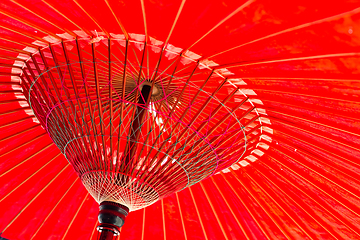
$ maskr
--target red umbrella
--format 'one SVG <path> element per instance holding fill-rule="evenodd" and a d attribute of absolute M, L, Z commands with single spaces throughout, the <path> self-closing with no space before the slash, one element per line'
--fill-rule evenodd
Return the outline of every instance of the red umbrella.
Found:
<path fill-rule="evenodd" d="M 359 182 L 357 178 L 359 153 L 358 94 L 358 2 L 329 3 L 323 2 L 280 3 L 259 1 L 235 2 L 206 1 L 202 2 L 86 1 L 4 1 L 0 5 L 1 123 L 0 203 L 1 207 L 0 236 L 6 239 L 83 239 L 96 238 L 98 205 L 83 186 L 77 175 L 58 149 L 65 154 L 79 174 L 82 170 L 77 163 L 80 151 L 90 167 L 94 160 L 85 153 L 102 151 L 109 164 L 115 155 L 138 161 L 131 169 L 138 172 L 146 166 L 148 172 L 166 168 L 179 173 L 179 156 L 197 160 L 191 169 L 202 169 L 193 175 L 175 174 L 177 178 L 161 177 L 169 188 L 158 197 L 145 191 L 151 198 L 133 205 L 144 207 L 160 197 L 158 202 L 129 214 L 119 239 L 148 239 L 152 238 L 203 239 L 359 239 Z M 126 96 L 118 109 L 127 104 L 132 106 L 134 119 L 148 119 L 142 127 L 124 123 L 131 138 L 120 145 L 130 147 L 116 152 L 105 148 L 110 140 L 87 137 L 98 144 L 84 147 L 87 140 L 80 140 L 67 152 L 67 134 L 76 134 L 82 137 L 80 121 L 74 120 L 81 104 L 71 106 L 72 96 L 86 94 L 86 85 L 95 94 L 111 96 L 113 107 L 117 104 L 115 94 Z M 134 153 L 144 146 L 136 132 L 153 140 L 149 125 L 158 131 L 170 130 L 176 134 L 158 140 L 167 151 L 147 165 Z M 64 125 L 70 132 L 55 130 L 62 112 L 71 121 Z M 62 110 L 55 104 L 56 88 L 61 96 L 70 100 Z M 89 93 L 89 107 L 108 109 L 109 105 L 93 101 Z M 93 197 L 105 195 L 97 186 L 97 191 L 89 191 Z M 100 127 L 111 123 L 96 118 L 95 124 Z M 236 129 L 225 117 L 239 121 Z M 89 112 L 82 116 L 85 122 L 91 122 Z M 196 153 L 211 164 L 204 166 Z M 55 75 L 52 88 L 45 85 L 52 81 L 51 72 Z M 58 118 L 49 119 L 51 109 Z M 163 99 L 168 99 L 170 103 L 162 104 Z M 145 117 L 141 114 L 145 108 L 147 112 Z M 144 92 L 147 87 L 151 97 Z M 89 190 L 94 184 L 85 185 Z M 38 78 L 42 85 L 36 85 Z"/>

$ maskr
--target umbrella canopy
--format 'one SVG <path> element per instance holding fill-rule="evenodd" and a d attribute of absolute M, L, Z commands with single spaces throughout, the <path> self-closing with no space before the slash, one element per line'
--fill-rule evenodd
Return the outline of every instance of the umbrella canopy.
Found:
<path fill-rule="evenodd" d="M 98 66 L 99 74 L 112 62 L 123 70 L 113 73 L 114 92 L 127 93 L 128 99 L 137 99 L 136 92 L 146 85 L 154 89 L 152 102 L 162 99 L 161 80 L 155 83 L 154 73 L 176 79 L 172 91 L 178 91 L 176 81 L 185 83 L 191 90 L 183 111 L 194 105 L 196 117 L 197 104 L 203 105 L 205 96 L 191 103 L 200 88 L 208 96 L 222 86 L 218 103 L 231 98 L 230 106 L 241 105 L 241 113 L 236 115 L 243 126 L 242 141 L 235 145 L 228 145 L 238 154 L 234 156 L 228 149 L 220 160 L 231 162 L 232 166 L 221 171 L 211 171 L 212 176 L 177 193 L 170 195 L 147 207 L 130 213 L 120 235 L 121 239 L 360 239 L 359 183 L 360 135 L 359 70 L 360 14 L 359 1 L 347 1 L 329 3 L 325 1 L 278 2 L 270 1 L 107 1 L 1 1 L 0 6 L 0 192 L 0 239 L 96 239 L 96 232 L 98 205 L 85 188 L 72 167 L 61 153 L 61 141 L 53 145 L 54 135 L 46 133 L 47 125 L 31 104 L 29 92 L 31 86 L 25 82 L 49 70 L 45 59 L 58 59 L 52 65 L 67 76 L 58 79 L 64 93 L 75 90 L 66 84 L 72 75 L 66 66 L 74 66 L 74 76 L 81 76 L 80 62 L 93 66 L 95 54 L 103 65 Z M 135 77 L 127 79 L 129 89 L 122 90 L 124 66 L 132 66 Z M 79 49 L 89 61 L 75 60 Z M 89 74 L 89 86 L 95 86 L 95 75 Z M 161 119 L 154 117 L 152 122 L 161 129 Z M 229 132 L 224 127 L 222 135 L 231 139 Z M 182 77 L 189 76 L 194 72 L 195 77 L 186 81 Z M 140 65 L 145 77 L 139 77 Z M 175 149 L 169 156 L 178 154 Z M 149 107 L 151 114 L 157 111 Z M 109 55 L 116 59 L 109 60 Z"/>

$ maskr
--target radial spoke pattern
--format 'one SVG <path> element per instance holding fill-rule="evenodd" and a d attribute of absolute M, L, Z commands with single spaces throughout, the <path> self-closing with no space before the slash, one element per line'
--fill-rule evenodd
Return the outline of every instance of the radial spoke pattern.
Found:
<path fill-rule="evenodd" d="M 139 207 L 161 198 L 151 206 L 130 213 L 120 235 L 120 240 L 182 239 L 186 240 L 221 239 L 241 240 L 300 239 L 360 239 L 360 133 L 360 79 L 360 10 L 358 1 L 348 0 L 338 1 L 226 0 L 186 1 L 80 0 L 72 1 L 41 0 L 1 0 L 0 8 L 0 238 L 25 240 L 62 239 L 96 239 L 98 205 L 95 201 L 111 198 Z M 155 179 L 148 177 L 150 173 L 161 177 Z M 77 175 L 68 162 L 76 166 Z"/>
<path fill-rule="evenodd" d="M 22 85 L 30 106 L 44 128 L 75 169 L 87 189 L 98 202 L 109 200 L 118 202 L 134 210 L 141 208 L 153 203 L 159 199 L 190 186 L 240 160 L 245 154 L 252 130 L 258 130 L 261 125 L 259 117 L 247 96 L 234 85 L 230 84 L 228 79 L 217 71 L 199 66 L 199 62 L 194 61 L 185 67 L 181 62 L 184 57 L 179 54 L 173 59 L 160 58 L 169 52 L 149 50 L 152 46 L 127 43 L 124 47 L 113 39 L 103 39 L 96 42 L 85 40 L 66 41 L 59 44 L 52 44 L 33 55 L 23 70 Z M 151 63 L 144 63 L 145 58 L 158 59 L 157 67 L 151 69 Z"/>

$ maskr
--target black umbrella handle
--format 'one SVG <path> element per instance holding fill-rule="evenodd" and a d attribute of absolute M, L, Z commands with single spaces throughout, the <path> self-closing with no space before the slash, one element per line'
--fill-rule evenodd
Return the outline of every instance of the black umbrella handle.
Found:
<path fill-rule="evenodd" d="M 101 203 L 99 207 L 99 211 L 98 220 L 100 224 L 97 229 L 100 234 L 98 240 L 115 240 L 120 233 L 120 228 L 124 225 L 125 219 L 129 212 L 129 210 L 126 206 L 113 202 L 106 201 Z"/>
<path fill-rule="evenodd" d="M 98 231 L 100 231 L 100 237 L 99 235 L 98 240 L 116 240 L 118 236 L 119 235 L 112 230 L 114 229 L 107 229 L 101 228 L 101 231 L 98 226 Z"/>

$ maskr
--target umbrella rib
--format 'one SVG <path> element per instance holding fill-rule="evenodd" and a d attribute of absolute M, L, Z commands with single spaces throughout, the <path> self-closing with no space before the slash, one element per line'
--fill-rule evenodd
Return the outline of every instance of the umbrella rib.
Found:
<path fill-rule="evenodd" d="M 206 33 L 202 36 L 194 43 L 189 47 L 186 49 L 188 50 L 193 47 L 193 46 L 199 42 L 209 34 L 221 25 L 226 21 L 244 9 L 244 8 L 248 6 L 256 0 L 248 0 L 234 11 L 227 16 L 223 19 L 216 25 Z"/>
<path fill-rule="evenodd" d="M 162 219 L 163 223 L 162 226 L 163 228 L 164 240 L 166 240 L 166 232 L 165 217 L 164 202 L 163 202 L 164 200 L 162 199 L 160 200 L 161 204 Z"/>
<path fill-rule="evenodd" d="M 356 57 L 360 55 L 360 53 L 358 52 L 344 52 L 346 53 L 342 53 L 326 54 L 309 56 L 279 59 L 268 59 L 270 60 L 259 59 L 258 61 L 246 62 L 237 62 L 229 64 L 218 65 L 213 67 L 215 69 L 229 68 L 233 68 L 240 67 L 257 65 L 264 64 L 279 63 L 297 61 L 310 60 L 319 59 L 323 59 L 341 57 Z"/>
<path fill-rule="evenodd" d="M 354 193 L 345 187 L 338 183 L 332 180 L 320 173 L 314 169 L 303 163 L 295 159 L 294 157 L 290 156 L 279 149 L 281 148 L 277 148 L 276 151 L 277 151 L 283 155 L 289 158 L 293 161 L 307 169 L 313 172 L 317 175 L 324 179 L 325 180 L 329 182 L 330 182 L 348 193 L 354 197 L 360 199 L 360 196 Z"/>
<path fill-rule="evenodd" d="M 19 59 L 17 55 L 17 57 L 7 56 L 0 56 L 0 59 L 10 60 L 14 61 L 20 59 L 20 57 Z M 15 82 L 2 82 L 1 85 L 6 84 L 4 85 L 8 84 L 13 85 L 11 84 L 16 84 Z M 0 28 L 2 27 L 0 24 Z M 21 60 L 23 60 L 22 58 Z M 16 83 L 18 84 L 20 83 Z"/>
<path fill-rule="evenodd" d="M 143 209 L 143 210 L 142 229 L 141 240 L 144 240 L 145 226 L 145 216 L 146 208 Z"/>
<path fill-rule="evenodd" d="M 302 153 L 303 154 L 308 156 L 309 158 L 316 159 L 316 161 L 321 162 L 321 163 L 330 167 L 334 169 L 332 170 L 335 171 L 341 174 L 346 176 L 348 179 L 352 179 L 355 182 L 360 183 L 360 179 L 356 178 L 353 177 L 346 173 L 342 170 L 339 170 L 339 168 L 338 164 L 336 168 L 330 165 L 326 162 L 321 159 L 320 159 L 312 154 L 307 152 L 300 147 L 300 148 L 296 145 L 295 144 L 297 151 Z M 285 142 L 290 145 L 292 143 Z M 276 139 L 278 138 L 274 138 L 272 139 Z M 284 142 L 286 141 L 281 140 Z M 293 145 L 294 147 L 294 144 L 292 144 Z"/>
<path fill-rule="evenodd" d="M 132 70 L 130 70 L 136 73 L 136 75 L 139 75 L 138 71 L 134 65 L 128 60 L 128 56 L 129 46 L 130 44 L 133 51 L 132 43 L 131 45 L 129 39 L 126 43 L 125 52 L 122 51 L 119 46 L 116 46 L 119 51 L 121 52 L 124 57 L 124 66 L 123 75 L 129 66 L 127 65 L 129 64 Z M 126 76 L 126 75 L 121 77 L 123 77 L 123 79 L 128 76 Z M 115 55 L 114 57 L 117 59 L 118 59 Z M 136 53 L 135 56 L 137 58 Z M 139 62 L 138 61 L 136 58 L 137 62 Z M 121 62 L 120 60 L 119 62 Z"/>
<path fill-rule="evenodd" d="M 10 100 L 4 101 L 0 101 L 0 105 L 3 104 L 7 104 L 15 102 L 24 102 L 28 103 L 29 102 L 25 99 L 12 99 Z M 2 127 L 1 125 L 0 128 Z"/>
<path fill-rule="evenodd" d="M 190 193 L 191 197 L 195 207 L 197 215 L 199 219 L 200 223 L 205 239 L 206 240 L 208 240 L 208 237 L 205 230 L 203 222 L 201 218 L 200 213 L 195 200 L 194 196 L 192 192 L 191 187 L 188 188 L 188 189 Z"/>
<path fill-rule="evenodd" d="M 286 238 L 289 240 L 291 240 L 290 236 L 286 232 L 264 207 L 259 201 L 259 199 L 255 197 L 252 191 L 248 189 L 245 185 L 238 177 L 231 168 L 229 169 L 231 173 L 244 190 L 252 197 L 250 198 L 254 199 L 257 204 L 262 210 L 272 221 Z M 223 174 L 222 172 L 221 174 Z"/>
<path fill-rule="evenodd" d="M 36 29 L 47 35 L 54 37 L 56 39 L 61 40 L 61 38 L 55 34 L 53 34 L 40 27 L 25 20 L 19 17 L 16 17 L 15 15 L 8 12 L 2 9 L 0 9 L 0 13 L 16 21 L 21 22 L 21 23 L 34 29 Z"/>
<path fill-rule="evenodd" d="M 72 32 L 66 29 L 62 28 L 59 26 L 55 24 L 51 21 L 50 21 L 46 18 L 45 18 L 31 10 L 23 5 L 22 5 L 16 1 L 12 0 L 9 0 L 13 3 L 17 5 L 31 13 L 37 17 L 48 23 L 57 28 L 75 37 L 76 35 Z"/>
<path fill-rule="evenodd" d="M 277 119 L 273 118 L 274 121 L 276 121 L 280 122 L 284 125 L 286 125 L 299 130 L 308 134 L 317 136 L 318 137 L 325 139 L 330 141 L 347 147 L 352 149 L 356 151 L 358 151 L 358 148 L 339 141 L 337 141 L 331 138 L 327 137 L 324 136 L 313 132 L 311 132 L 300 127 L 296 126 L 293 124 L 288 122 L 282 121 L 279 119 Z"/>
<path fill-rule="evenodd" d="M 146 17 L 145 9 L 144 0 L 140 0 L 141 4 L 141 7 L 143 19 L 145 34 L 145 44 L 147 43 L 149 39 L 147 26 Z"/>
<path fill-rule="evenodd" d="M 160 78 L 164 73 L 166 76 L 166 72 L 169 68 L 170 69 L 171 66 L 178 62 L 178 59 L 182 57 L 180 55 L 176 57 L 174 58 L 176 59 L 172 60 L 172 63 L 170 64 L 163 70 L 162 71 L 156 78 L 156 79 L 153 80 L 158 82 L 159 78 L 160 79 L 160 83 L 161 81 L 165 83 L 167 82 L 166 79 L 167 77 L 168 79 L 169 75 L 164 77 L 163 79 Z"/>
<path fill-rule="evenodd" d="M 77 1 L 78 0 L 73 0 L 76 5 L 92 20 L 101 30 L 103 32 L 104 32 L 107 37 L 109 37 L 109 35 L 107 31 L 101 27 L 97 21 L 91 16 L 92 15 L 88 13 Z"/>
<path fill-rule="evenodd" d="M 104 138 L 105 132 L 103 120 L 103 114 L 101 101 L 100 94 L 100 84 L 98 78 L 99 77 L 98 74 L 96 58 L 95 53 L 95 45 L 93 44 L 91 44 L 92 50 L 93 64 L 93 68 L 95 80 L 96 93 L 97 99 L 97 105 L 99 118 L 99 122 L 101 135 L 103 152 L 103 156 L 105 157 L 104 166 L 105 170 L 107 168 L 106 159 L 107 158 L 106 154 L 106 150 L 105 137 Z M 102 170 L 102 163 L 99 158 L 99 160 L 100 167 Z M 98 148 L 100 151 L 101 147 L 98 143 Z"/>
<path fill-rule="evenodd" d="M 95 222 L 92 233 L 89 239 L 92 240 L 96 229 L 97 229 L 98 222 L 96 218 Z"/>
<path fill-rule="evenodd" d="M 56 176 L 43 187 L 25 206 L 26 207 L 23 207 L 11 221 L 6 226 L 2 231 L 0 234 L 1 236 L 12 224 L 27 208 L 33 201 L 35 201 L 38 196 L 45 190 L 46 190 L 49 185 L 65 170 L 70 164 L 67 164 L 62 170 L 58 172 Z"/>
<path fill-rule="evenodd" d="M 84 83 L 84 88 L 87 101 L 86 100 L 87 104 L 90 115 L 91 126 L 93 130 L 95 129 L 93 116 L 93 110 L 89 94 L 88 84 L 85 82 L 87 77 L 87 75 L 85 75 L 85 72 L 83 62 L 82 52 L 79 45 L 77 37 L 75 41 L 76 43 L 76 47 L 78 55 L 80 68 L 81 76 L 82 79 Z M 91 150 L 89 150 L 95 153 L 97 152 L 95 151 L 94 150 L 94 145 L 92 144 L 90 144 Z M 97 166 L 97 162 L 93 163 Z M 90 132 L 89 126 L 87 129 Z M 90 137 L 88 137 L 88 140 L 90 140 Z M 94 132 L 96 133 L 96 129 Z"/>
<path fill-rule="evenodd" d="M 110 103 L 109 108 L 110 113 L 109 114 L 110 124 L 109 129 L 110 127 L 110 152 L 113 153 L 113 111 L 113 106 L 112 89 L 113 91 L 112 82 L 113 78 L 112 74 L 112 70 L 113 66 L 111 63 L 111 42 L 109 37 L 108 40 L 108 79 L 109 95 L 109 99 Z M 113 164 L 110 164 L 110 171 L 114 170 L 113 169 Z M 110 161 L 112 160 L 110 156 Z"/>
<path fill-rule="evenodd" d="M 315 213 L 314 214 L 313 210 L 311 214 L 311 208 L 299 199 L 298 197 L 296 198 L 298 201 L 295 200 L 294 197 L 290 196 L 284 189 L 288 189 L 286 188 L 282 188 L 277 184 L 275 183 L 261 172 L 261 174 L 259 170 L 259 172 L 265 180 L 269 182 L 273 185 L 287 197 L 292 203 L 296 205 L 305 213 L 324 229 L 333 237 L 336 239 L 341 239 L 340 235 L 336 232 L 324 221 Z M 272 188 L 269 188 L 269 184 L 265 184 L 270 190 L 271 192 Z M 255 184 L 259 185 L 255 180 Z"/>
<path fill-rule="evenodd" d="M 182 0 L 182 1 L 179 8 L 176 16 L 170 31 L 167 37 L 165 42 L 164 43 L 164 48 L 166 47 L 169 40 L 175 27 L 177 22 L 179 18 L 183 8 L 186 1 L 187 0 Z"/>
<path fill-rule="evenodd" d="M 357 235 L 360 236 L 359 231 L 353 229 L 356 229 L 356 227 L 341 214 L 337 213 L 339 212 L 334 211 L 334 209 L 330 210 L 324 206 L 325 205 L 321 203 L 316 200 L 307 193 L 301 189 L 301 186 L 297 185 L 296 185 L 291 181 L 290 181 L 279 173 L 275 169 L 268 165 L 263 161 L 260 163 L 265 166 L 279 176 L 285 181 L 289 184 L 293 186 L 298 191 L 299 191 L 304 194 L 310 199 L 319 207 L 329 214 L 348 228 Z"/>
<path fill-rule="evenodd" d="M 51 146 L 53 146 L 53 143 L 51 143 L 39 151 L 29 157 L 25 159 L 21 162 L 14 166 L 8 170 L 2 173 L 1 173 L 0 177 L 1 177 L 8 173 L 16 168 L 29 160 L 33 157 L 41 153 L 45 150 Z"/>
<path fill-rule="evenodd" d="M 209 204 L 216 219 L 223 234 L 225 239 L 228 240 L 228 237 L 226 233 L 223 225 L 220 220 L 218 215 L 215 210 L 213 204 L 210 199 L 206 190 L 204 187 L 203 183 L 201 181 L 200 183 L 201 189 L 202 189 Z"/>
<path fill-rule="evenodd" d="M 182 225 L 183 232 L 184 234 L 185 240 L 187 240 L 186 227 L 185 229 L 184 219 L 182 213 L 181 205 L 179 199 L 178 193 L 176 191 L 175 193 L 176 199 L 180 214 L 181 221 Z"/>
<path fill-rule="evenodd" d="M 167 45 L 169 39 L 175 26 L 180 14 L 185 3 L 185 0 L 183 0 L 181 4 L 176 17 L 173 23 L 172 27 L 166 40 L 160 53 L 159 59 L 156 65 L 155 71 L 156 72 L 152 74 L 151 79 L 153 79 L 152 87 L 150 88 L 153 88 L 155 82 L 157 77 L 158 71 L 163 54 L 164 51 Z M 141 0 L 142 4 L 143 7 L 143 0 Z M 145 13 L 143 10 L 144 16 L 145 18 Z M 170 67 L 172 64 L 168 66 Z M 173 63 L 175 62 L 174 60 Z M 147 33 L 146 34 L 147 36 Z"/>
<path fill-rule="evenodd" d="M 109 0 L 105 0 L 105 2 L 110 10 L 115 19 L 120 27 L 121 30 L 125 36 L 126 40 L 130 39 L 129 38 L 129 36 L 126 30 L 118 16 L 117 16 L 111 7 L 108 1 Z"/>
<path fill-rule="evenodd" d="M 67 66 L 68 72 L 72 85 L 74 92 L 74 97 L 77 101 L 77 105 L 80 109 L 79 113 L 84 112 L 82 102 L 78 95 L 79 89 L 78 91 L 77 85 L 74 78 L 74 73 L 68 55 L 64 42 L 62 40 L 61 44 L 65 59 L 66 64 Z M 72 114 L 73 117 L 75 114 L 76 120 L 76 124 L 75 123 L 76 131 L 76 132 L 80 132 L 84 131 L 84 127 L 87 133 L 89 132 L 88 127 L 85 123 L 85 121 L 83 117 L 82 118 L 80 113 L 80 117 L 82 121 L 81 120 L 80 122 L 78 114 L 76 111 L 76 107 L 77 106 L 73 107 L 73 103 L 71 103 L 71 109 L 75 108 L 75 113 Z M 84 124 L 80 130 L 81 131 L 77 130 L 77 129 L 76 125 L 80 125 L 78 124 L 81 122 Z M 67 96 L 69 100 L 72 100 L 71 94 Z M 87 166 L 85 168 L 89 169 L 89 168 L 88 164 L 83 164 Z M 79 144 L 77 148 L 80 148 Z M 96 80 L 96 75 L 95 78 Z M 92 165 L 91 168 L 93 167 Z"/>
<path fill-rule="evenodd" d="M 83 205 L 85 201 L 89 195 L 88 191 L 87 193 L 83 200 L 78 208 L 71 221 L 69 225 L 68 225 L 66 230 L 62 238 L 61 239 L 63 240 L 66 236 L 70 228 L 78 214 Z"/>
<path fill-rule="evenodd" d="M 87 30 L 82 28 L 74 22 L 67 17 L 53 6 L 46 1 L 44 0 L 40 0 L 53 10 L 63 17 L 78 28 L 82 31 L 91 36 L 92 34 L 88 31 Z"/>
<path fill-rule="evenodd" d="M 17 133 L 11 135 L 7 137 L 0 139 L 0 142 L 11 139 L 12 138 L 25 133 L 28 131 L 29 131 L 37 127 L 39 127 L 42 125 L 36 124 L 35 125 L 24 130 Z"/>
<path fill-rule="evenodd" d="M 127 60 L 133 69 L 134 69 L 135 75 L 133 73 L 132 76 L 133 78 L 140 77 L 142 74 L 142 76 L 145 80 L 147 78 L 144 72 L 144 71 L 139 70 L 138 72 L 137 70 L 134 66 L 129 59 Z M 135 49 L 132 42 L 128 41 L 131 43 L 130 46 L 132 51 L 133 51 L 136 61 L 137 65 L 142 69 L 144 67 L 142 63 L 139 62 L 139 59 L 135 51 Z M 145 41 L 142 57 L 143 59 L 145 55 L 145 51 L 146 49 L 147 44 Z M 142 60 L 141 60 L 142 62 L 144 61 Z M 137 75 L 139 76 L 136 76 Z"/>
<path fill-rule="evenodd" d="M 121 131 L 121 126 L 124 120 L 124 107 L 125 95 L 126 81 L 128 67 L 127 69 L 128 56 L 129 40 L 126 41 L 126 42 L 124 58 L 124 67 L 122 79 L 122 92 L 119 117 L 120 117 L 119 121 L 118 132 L 118 137 L 117 144 L 118 142 L 117 152 L 119 155 L 120 151 L 120 137 L 122 132 Z M 115 167 L 115 171 L 118 171 L 120 167 L 121 170 L 125 169 L 124 168 L 123 163 L 119 164 L 119 157 L 117 156 L 116 166 Z"/>
<path fill-rule="evenodd" d="M 270 110 L 272 109 L 267 108 L 267 113 L 272 112 L 276 114 L 282 115 L 293 118 L 293 119 L 297 119 L 306 122 L 310 122 L 310 123 L 318 125 L 329 128 L 346 133 L 352 135 L 356 135 L 354 136 L 360 137 L 360 134 L 355 134 L 357 133 L 347 131 L 343 129 L 334 127 L 329 125 L 320 123 L 318 122 L 312 121 L 308 119 L 303 118 L 288 114 L 283 113 L 278 111 Z M 267 115 L 266 117 L 271 118 L 273 118 L 275 121 L 280 119 L 275 117 Z M 282 121 L 281 119 L 280 121 Z"/>
<path fill-rule="evenodd" d="M 8 38 L 0 37 L 0 40 L 3 40 L 8 42 L 17 44 L 26 46 L 30 46 L 34 48 L 38 48 L 39 46 L 36 45 L 31 43 L 28 43 L 20 41 L 16 41 L 10 38 Z M 14 68 L 18 68 L 22 69 L 22 67 L 18 67 L 14 65 L 10 64 L 7 66 Z"/>
<path fill-rule="evenodd" d="M 337 198 L 341 196 L 337 194 L 336 193 L 332 194 L 329 193 L 320 186 L 312 181 L 307 179 L 301 174 L 297 171 L 291 168 L 286 164 L 279 160 L 275 159 L 275 157 L 271 154 L 269 154 L 269 158 L 273 159 L 276 162 L 281 165 L 281 166 L 286 168 L 299 178 L 302 179 L 307 182 L 315 188 L 326 195 L 330 198 L 335 201 L 341 205 L 349 211 L 358 216 L 360 216 L 358 209 L 355 209 L 355 206 L 348 206 L 351 205 L 355 205 L 351 202 L 347 201 L 349 203 L 343 203 L 344 199 L 342 200 L 341 200 Z M 290 157 L 292 160 L 294 159 Z M 279 151 L 279 152 L 283 153 L 280 151 Z M 334 196 L 337 195 L 336 197 Z"/>
<path fill-rule="evenodd" d="M 17 150 L 22 147 L 26 146 L 26 145 L 35 141 L 44 136 L 46 136 L 46 133 L 42 133 L 42 134 L 25 143 L 20 145 L 15 148 L 11 149 L 13 150 L 8 151 L 5 153 L 1 155 L 0 156 L 0 157 L 4 157 L 4 156 Z"/>
<path fill-rule="evenodd" d="M 26 51 L 19 49 L 14 48 L 2 47 L 1 45 L 0 50 L 8 51 L 9 52 L 28 55 L 30 58 L 30 53 Z"/>
<path fill-rule="evenodd" d="M 1 202 L 17 189 L 25 183 L 40 171 L 55 159 L 59 156 L 60 156 L 61 153 L 58 154 L 50 160 L 48 161 L 38 169 L 35 172 L 25 179 L 19 184 L 8 193 L 2 198 L 0 199 L 0 203 Z"/>
<path fill-rule="evenodd" d="M 206 58 L 212 58 L 214 57 L 225 53 L 242 47 L 250 44 L 254 43 L 273 37 L 286 33 L 290 32 L 304 28 L 321 23 L 337 19 L 343 17 L 347 15 L 357 14 L 360 10 L 360 8 L 357 8 L 350 11 L 339 14 L 329 17 L 321 19 L 311 22 L 303 24 L 293 27 L 274 33 L 267 35 L 267 36 L 256 39 L 242 44 L 237 46 L 218 53 L 212 55 Z"/>
<path fill-rule="evenodd" d="M 40 41 L 47 44 L 47 42 L 43 39 L 39 37 L 26 34 L 23 32 L 16 31 L 15 29 L 6 27 L 0 24 L 0 28 L 2 28 L 8 31 L 18 34 L 22 36 L 24 36 L 31 39 Z M 23 60 L 22 58 L 21 60 Z"/>
<path fill-rule="evenodd" d="M 0 128 L 0 129 L 3 128 L 8 127 L 15 124 L 26 121 L 26 120 L 34 118 L 34 116 L 29 116 L 24 118 L 23 118 L 19 120 L 15 121 L 5 125 L 1 125 Z"/>
<path fill-rule="evenodd" d="M 259 220 L 257 218 L 250 209 L 245 203 L 242 199 L 242 198 L 230 183 L 226 177 L 225 176 L 223 172 L 220 172 L 221 175 L 225 181 L 227 185 L 231 188 L 232 192 L 236 195 L 237 199 L 239 200 L 251 217 L 259 228 L 262 233 L 263 233 L 267 240 L 269 240 L 271 239 L 265 231 L 259 222 Z"/>
<path fill-rule="evenodd" d="M 37 234 L 43 226 L 47 220 L 57 207 L 63 199 L 72 188 L 77 181 L 79 180 L 77 176 L 76 175 L 74 182 L 68 187 L 66 191 L 58 201 L 46 217 L 41 224 L 37 229 L 36 232 L 35 232 L 30 240 L 32 240 Z"/>
<path fill-rule="evenodd" d="M 322 152 L 326 152 L 328 154 L 332 155 L 332 156 L 340 159 L 345 162 L 349 163 L 358 167 L 360 166 L 360 164 L 356 162 L 350 160 L 340 155 L 338 155 L 332 152 L 330 152 L 326 150 L 325 149 L 318 146 L 316 146 L 301 139 L 295 137 L 283 132 L 283 131 L 275 129 L 283 135 L 288 136 L 293 139 L 297 139 L 296 140 L 312 146 L 322 151 Z M 276 139 L 280 139 L 278 138 L 273 138 Z"/>
<path fill-rule="evenodd" d="M 251 90 L 255 90 L 259 92 L 266 92 L 277 93 L 285 95 L 285 94 L 301 96 L 308 97 L 317 98 L 327 100 L 346 102 L 353 103 L 359 103 L 359 101 L 354 101 L 343 99 L 335 98 L 325 97 L 317 95 L 312 95 L 304 94 L 300 93 L 292 92 L 279 91 L 271 90 L 256 88 L 251 88 Z M 243 88 L 241 89 L 245 89 L 247 88 Z"/>
<path fill-rule="evenodd" d="M 217 184 L 214 178 L 210 178 L 214 185 L 217 191 L 219 191 L 220 194 L 222 198 L 225 202 L 227 207 L 229 208 L 232 215 L 236 221 L 242 232 L 246 238 L 248 240 L 250 240 L 249 235 L 246 231 L 244 226 L 241 223 L 238 218 L 235 214 L 232 208 L 228 202 L 228 201 L 225 197 L 223 193 Z"/>
<path fill-rule="evenodd" d="M 267 191 L 258 183 L 251 177 L 249 173 L 245 172 L 245 174 L 262 192 L 265 195 L 272 200 L 273 203 L 278 206 L 279 209 L 284 212 L 287 216 L 305 235 L 311 239 L 315 239 L 311 236 L 313 236 L 313 234 L 310 234 L 308 230 L 305 229 L 306 226 L 304 224 L 296 214 L 291 214 L 288 207 L 284 202 L 284 201 L 277 196 L 276 195 L 274 196 Z"/>
<path fill-rule="evenodd" d="M 334 79 L 329 78 L 325 79 L 326 78 L 304 78 L 298 77 L 300 78 L 292 77 L 246 77 L 242 76 L 242 79 L 261 79 L 269 81 L 286 80 L 299 80 L 310 81 L 308 80 L 315 81 L 342 81 L 346 82 L 351 81 L 360 81 L 360 79 L 342 79 L 332 78 Z"/>
<path fill-rule="evenodd" d="M 345 118 L 351 120 L 357 121 L 358 119 L 358 118 L 347 116 L 341 115 L 337 113 L 332 112 L 320 111 L 323 109 L 316 109 L 316 112 L 328 115 L 330 115 Z M 265 97 L 261 97 L 261 99 L 267 102 L 283 105 L 290 106 L 288 107 L 295 108 L 300 106 L 296 105 L 289 104 L 285 101 L 283 102 L 279 102 L 271 100 L 269 100 Z M 309 111 L 314 111 L 313 109 L 304 107 L 305 106 L 301 106 L 301 109 Z M 271 107 L 267 107 L 266 110 L 271 110 Z M 262 107 L 264 107 L 263 105 Z"/>

